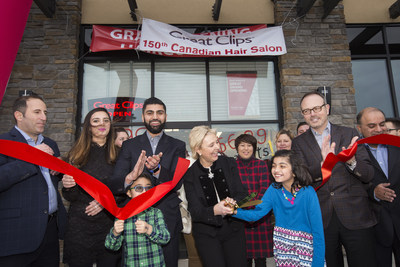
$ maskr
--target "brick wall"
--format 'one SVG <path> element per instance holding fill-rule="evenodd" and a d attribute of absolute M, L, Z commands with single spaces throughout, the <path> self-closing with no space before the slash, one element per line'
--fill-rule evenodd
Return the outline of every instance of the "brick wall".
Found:
<path fill-rule="evenodd" d="M 353 127 L 355 122 L 356 110 L 351 63 L 351 56 L 347 40 L 343 8 L 342 2 L 334 9 L 326 19 L 322 20 L 323 9 L 321 0 L 317 0 L 313 7 L 304 17 L 296 19 L 296 1 L 278 0 L 275 3 L 275 17 L 276 25 L 281 25 L 284 20 L 283 26 L 288 54 L 279 57 L 279 66 L 281 81 L 281 91 L 283 103 L 285 127 L 295 132 L 297 123 L 304 120 L 300 112 L 299 101 L 304 94 L 321 86 L 330 86 L 332 91 L 332 105 L 330 122 Z"/>
<path fill-rule="evenodd" d="M 44 98 L 48 109 L 48 124 L 44 134 L 57 141 L 62 154 L 66 153 L 70 148 L 74 140 L 76 108 L 76 99 L 78 87 L 77 80 L 77 70 L 78 40 L 80 21 L 81 0 L 56 0 L 56 14 L 51 18 L 47 18 L 33 2 L 25 30 L 13 68 L 6 92 L 0 107 L 0 132 L 2 133 L 10 130 L 14 123 L 11 109 L 13 101 L 17 98 L 20 90 L 31 90 L 40 95 Z"/>

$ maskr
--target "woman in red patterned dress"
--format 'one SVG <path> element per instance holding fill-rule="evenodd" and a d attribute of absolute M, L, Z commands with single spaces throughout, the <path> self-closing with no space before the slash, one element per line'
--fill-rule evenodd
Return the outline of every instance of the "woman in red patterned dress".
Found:
<path fill-rule="evenodd" d="M 237 164 L 242 183 L 247 186 L 249 193 L 255 192 L 259 193 L 255 199 L 261 199 L 271 182 L 270 174 L 266 162 L 255 158 L 255 153 L 257 149 L 257 139 L 251 135 L 245 134 L 241 134 L 235 141 L 235 147 L 238 153 Z M 247 254 L 247 266 L 251 267 L 254 258 L 255 263 L 255 267 L 266 267 L 266 258 L 273 257 L 273 227 L 271 223 L 271 213 L 256 222 L 250 223 L 246 223 L 245 227 Z"/>

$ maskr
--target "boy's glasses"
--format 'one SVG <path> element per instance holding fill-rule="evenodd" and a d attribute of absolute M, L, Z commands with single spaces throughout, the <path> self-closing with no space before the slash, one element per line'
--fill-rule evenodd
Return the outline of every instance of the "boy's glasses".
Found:
<path fill-rule="evenodd" d="M 147 187 L 139 185 L 137 185 L 129 189 L 132 190 L 136 190 L 134 191 L 139 193 L 143 192 L 144 190 L 146 191 L 150 190 L 150 189 L 154 187 L 152 186 L 147 186 Z"/>

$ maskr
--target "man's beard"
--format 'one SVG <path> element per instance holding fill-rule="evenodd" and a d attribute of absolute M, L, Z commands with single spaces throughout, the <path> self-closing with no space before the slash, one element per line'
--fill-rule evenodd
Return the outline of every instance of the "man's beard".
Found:
<path fill-rule="evenodd" d="M 151 124 L 150 126 L 151 120 L 150 123 L 144 122 L 144 124 L 146 128 L 150 133 L 154 134 L 158 134 L 163 130 L 165 126 L 165 122 L 163 123 L 162 124 L 161 121 L 157 120 L 156 121 L 160 122 L 160 123 L 159 125 L 155 126 L 151 126 Z"/>

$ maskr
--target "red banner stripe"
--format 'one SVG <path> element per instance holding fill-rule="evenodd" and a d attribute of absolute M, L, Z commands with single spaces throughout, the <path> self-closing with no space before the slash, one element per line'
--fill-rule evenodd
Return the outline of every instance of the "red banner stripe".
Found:
<path fill-rule="evenodd" d="M 117 206 L 113 195 L 107 186 L 95 178 L 59 159 L 33 147 L 25 143 L 6 140 L 0 140 L 0 153 L 8 156 L 28 162 L 33 164 L 42 166 L 55 171 L 73 176 L 77 184 L 95 199 L 107 210 L 113 215 L 119 219 L 124 220 L 139 213 L 158 202 L 161 198 L 176 186 L 185 173 L 189 165 L 189 160 L 179 158 L 173 180 L 159 185 L 131 200 L 125 207 L 121 208 Z"/>

